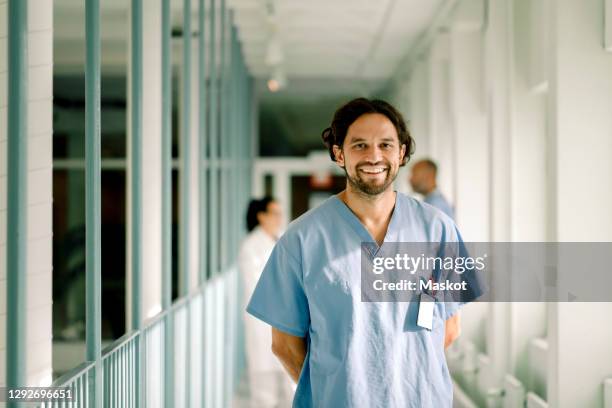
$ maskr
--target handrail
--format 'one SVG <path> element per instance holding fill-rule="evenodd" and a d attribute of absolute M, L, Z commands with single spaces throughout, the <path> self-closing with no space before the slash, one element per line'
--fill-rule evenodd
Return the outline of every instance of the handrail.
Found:
<path fill-rule="evenodd" d="M 113 394 L 118 392 L 125 397 L 133 398 L 123 393 L 134 387 L 134 383 L 129 384 L 123 383 L 118 379 L 133 369 L 128 360 L 121 360 L 126 358 L 123 353 L 122 348 L 138 337 L 150 335 L 149 330 L 169 315 L 176 314 L 183 306 L 189 306 L 189 302 L 197 296 L 204 296 L 207 288 L 213 287 L 225 279 L 237 273 L 237 265 L 233 263 L 220 273 L 215 275 L 188 294 L 177 299 L 168 310 L 160 312 L 147 320 L 139 330 L 130 330 L 107 346 L 101 352 L 104 365 L 104 393 L 113 393 L 110 401 L 111 407 L 116 402 L 117 394 Z M 95 361 L 86 361 L 67 372 L 53 382 L 53 386 L 67 386 L 86 387 L 89 380 L 85 377 L 90 370 L 95 369 Z M 223 390 L 232 390 L 231 379 L 228 387 Z"/>
<path fill-rule="evenodd" d="M 102 350 L 102 362 L 111 354 L 117 349 L 121 348 L 122 346 L 126 344 L 131 340 L 139 335 L 141 331 L 139 330 L 132 330 L 127 332 Z"/>
<path fill-rule="evenodd" d="M 221 279 L 225 273 L 216 275 L 200 286 L 186 295 L 182 296 L 174 301 L 170 309 L 165 311 L 161 311 L 157 314 L 144 321 L 141 330 L 130 330 L 107 346 L 102 351 L 102 360 L 106 359 L 108 355 L 128 342 L 145 330 L 149 329 L 167 316 L 170 311 L 175 311 L 183 306 L 196 296 L 203 293 L 205 287 Z M 226 271 L 230 271 L 236 266 L 230 266 Z"/>
<path fill-rule="evenodd" d="M 68 371 L 59 377 L 54 381 L 53 380 L 52 386 L 57 387 L 69 384 L 92 368 L 96 363 L 93 361 L 86 361 Z"/>
<path fill-rule="evenodd" d="M 128 342 L 166 317 L 170 311 L 174 311 L 185 305 L 192 299 L 202 293 L 207 285 L 210 285 L 223 278 L 226 273 L 232 271 L 235 265 L 226 268 L 225 273 L 215 275 L 196 289 L 190 292 L 189 294 L 182 296 L 174 301 L 170 309 L 165 311 L 161 311 L 157 314 L 149 318 L 144 322 L 141 330 L 130 330 L 107 346 L 102 351 L 102 360 L 106 359 L 108 355 Z"/>
<path fill-rule="evenodd" d="M 149 329 L 157 323 L 166 318 L 166 317 L 171 309 L 167 310 L 163 310 L 158 313 L 155 315 L 146 319 L 143 323 L 143 330 L 147 330 Z"/>

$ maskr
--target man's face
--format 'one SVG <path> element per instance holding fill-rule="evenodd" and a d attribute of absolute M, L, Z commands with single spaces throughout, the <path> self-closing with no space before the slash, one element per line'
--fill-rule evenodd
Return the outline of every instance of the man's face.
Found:
<path fill-rule="evenodd" d="M 426 173 L 424 164 L 420 162 L 414 165 L 411 170 L 410 183 L 413 190 L 418 193 L 422 194 L 426 187 Z"/>
<path fill-rule="evenodd" d="M 334 152 L 337 164 L 344 168 L 348 181 L 352 188 L 365 194 L 374 196 L 380 194 L 388 189 L 396 177 L 405 153 L 405 145 L 400 145 L 397 132 L 391 121 L 384 114 L 372 113 L 363 115 L 350 125 L 342 149 L 334 145 Z"/>
<path fill-rule="evenodd" d="M 431 171 L 424 162 L 417 162 L 411 169 L 410 183 L 413 190 L 414 191 L 420 194 L 427 194 L 433 187 L 433 175 Z"/>

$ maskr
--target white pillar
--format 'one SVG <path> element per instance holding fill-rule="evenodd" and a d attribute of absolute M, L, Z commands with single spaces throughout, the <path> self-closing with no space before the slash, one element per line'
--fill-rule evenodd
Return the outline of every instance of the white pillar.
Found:
<path fill-rule="evenodd" d="M 512 143 L 510 149 L 512 153 L 511 163 L 512 171 L 511 180 L 513 193 L 511 199 L 512 222 L 511 231 L 512 239 L 518 241 L 537 241 L 542 242 L 554 237 L 547 237 L 547 186 L 550 182 L 547 176 L 546 166 L 547 160 L 546 129 L 546 83 L 538 73 L 542 71 L 544 48 L 542 42 L 546 39 L 540 33 L 545 25 L 545 12 L 541 6 L 544 1 L 514 0 L 513 15 L 513 62 L 510 66 L 512 70 Z"/>
<path fill-rule="evenodd" d="M 430 106 L 429 101 L 430 96 L 429 87 L 429 75 L 427 61 L 421 59 L 415 65 L 409 85 L 407 87 L 410 100 L 410 115 L 409 120 L 411 133 L 415 141 L 416 147 L 415 155 L 413 160 L 416 161 L 422 158 L 429 156 L 430 151 L 428 146 L 431 132 L 429 118 L 429 110 Z"/>
<path fill-rule="evenodd" d="M 33 386 L 50 385 L 52 378 L 52 169 L 53 152 L 52 148 L 53 76 L 53 1 L 40 2 L 28 0 L 28 129 L 27 220 L 27 314 L 26 330 L 27 348 L 27 384 Z M 9 3 L 5 0 L 0 0 L 0 386 L 5 385 L 6 363 L 6 321 L 7 317 L 6 302 L 7 187 L 7 125 L 8 25 L 7 16 Z"/>
<path fill-rule="evenodd" d="M 449 60 L 450 54 L 449 33 L 441 32 L 436 37 L 432 44 L 428 59 L 429 81 L 429 123 L 430 139 L 427 145 L 428 153 L 438 164 L 438 172 L 437 183 L 440 190 L 454 206 L 455 204 L 456 175 L 454 173 L 455 165 L 455 137 L 453 133 L 452 120 L 450 112 L 450 69 Z"/>
<path fill-rule="evenodd" d="M 513 0 L 511 15 L 512 62 L 507 66 L 510 70 L 511 113 L 510 168 L 511 173 L 510 216 L 510 230 L 511 240 L 519 242 L 532 241 L 541 242 L 546 241 L 547 219 L 546 213 L 547 197 L 546 191 L 548 182 L 546 172 L 546 93 L 542 75 L 536 75 L 541 69 L 544 60 L 543 37 L 541 32 L 546 30 L 542 20 L 544 16 L 541 1 L 521 0 Z M 523 303 L 510 304 L 509 326 L 509 372 L 521 381 L 528 389 L 531 385 L 533 364 L 529 355 L 529 343 L 531 339 L 546 337 L 546 303 Z"/>
<path fill-rule="evenodd" d="M 161 103 L 161 49 L 160 45 L 161 31 L 161 5 L 159 0 L 155 0 L 143 8 L 143 64 L 142 133 L 143 137 L 142 150 L 142 236 L 142 311 L 144 319 L 150 318 L 161 311 L 162 254 L 161 213 L 162 192 L 161 187 L 162 180 L 161 161 Z"/>
<path fill-rule="evenodd" d="M 433 55 L 439 62 L 434 72 L 438 80 L 434 88 L 435 100 L 446 100 L 447 106 L 433 102 L 438 105 L 436 117 L 446 117 L 448 122 L 438 122 L 432 149 L 441 157 L 445 157 L 452 166 L 441 181 L 453 187 L 451 193 L 456 209 L 456 220 L 465 241 L 485 242 L 491 239 L 491 151 L 490 128 L 487 115 L 489 109 L 486 84 L 486 51 L 482 33 L 484 12 L 483 1 L 467 0 L 459 3 L 449 24 L 449 31 L 440 35 Z M 484 378 L 486 383 L 480 381 L 482 375 L 472 378 L 470 374 L 466 373 L 467 388 L 476 394 L 498 386 L 498 380 L 504 368 L 503 357 L 504 346 L 500 337 L 493 335 L 495 327 L 491 325 L 490 321 L 505 322 L 505 311 L 494 304 L 474 303 L 466 306 L 463 312 L 465 329 L 460 342 L 470 342 L 477 347 L 484 344 L 491 366 L 482 368 L 489 376 Z M 479 326 L 483 325 L 487 328 L 484 336 Z M 472 389 L 476 384 L 486 389 Z M 486 351 L 479 347 L 477 353 L 481 354 Z M 473 363 L 484 361 L 477 357 Z"/>
<path fill-rule="evenodd" d="M 289 171 L 282 169 L 277 169 L 274 173 L 274 196 L 279 202 L 281 206 L 283 214 L 283 227 L 285 228 L 291 220 L 292 196 L 291 175 Z"/>
<path fill-rule="evenodd" d="M 484 95 L 487 113 L 489 146 L 488 163 L 490 178 L 489 200 L 490 204 L 489 236 L 492 242 L 506 242 L 511 240 L 511 200 L 512 196 L 511 183 L 512 128 L 511 113 L 511 80 L 510 75 L 512 50 L 510 20 L 510 2 L 503 0 L 491 0 L 488 4 L 488 25 L 484 36 L 485 56 L 484 60 L 486 81 Z M 492 362 L 487 388 L 501 388 L 504 376 L 509 371 L 510 361 L 509 351 L 510 347 L 509 337 L 512 330 L 510 315 L 513 306 L 509 303 L 493 302 L 489 304 L 489 319 L 487 319 L 487 353 Z M 509 287 L 509 277 L 494 273 L 493 279 L 495 287 L 504 289 Z M 502 267 L 512 261 L 509 257 L 495 258 Z"/>
<path fill-rule="evenodd" d="M 256 160 L 253 167 L 252 178 L 252 182 L 251 180 L 252 186 L 251 197 L 249 198 L 256 197 L 262 197 L 265 191 L 264 182 L 265 173 L 261 169 Z M 247 209 L 243 209 L 245 215 Z"/>
<path fill-rule="evenodd" d="M 450 112 L 452 119 L 455 142 L 455 158 L 454 163 L 456 220 L 466 241 L 487 241 L 489 237 L 489 174 L 490 168 L 488 164 L 489 148 L 483 91 L 483 51 L 480 27 L 482 19 L 482 2 L 470 0 L 459 3 L 459 9 L 450 28 Z"/>

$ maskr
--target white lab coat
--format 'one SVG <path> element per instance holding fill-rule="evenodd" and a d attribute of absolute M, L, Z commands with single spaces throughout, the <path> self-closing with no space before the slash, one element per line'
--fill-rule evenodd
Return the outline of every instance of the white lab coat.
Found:
<path fill-rule="evenodd" d="M 247 364 L 249 386 L 253 400 L 251 406 L 263 407 L 272 406 L 285 406 L 290 403 L 294 389 L 289 375 L 285 373 L 281 363 L 271 351 L 272 338 L 271 331 L 271 326 L 244 312 L 246 360 Z M 240 247 L 238 263 L 243 289 L 243 306 L 247 305 L 276 242 L 271 236 L 258 226 L 247 235 Z"/>

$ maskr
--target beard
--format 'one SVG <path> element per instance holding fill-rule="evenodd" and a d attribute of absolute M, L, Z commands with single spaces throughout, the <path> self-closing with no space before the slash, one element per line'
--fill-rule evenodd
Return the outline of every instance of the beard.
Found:
<path fill-rule="evenodd" d="M 361 165 L 356 165 L 356 172 L 355 176 L 350 175 L 345 166 L 344 169 L 348 182 L 354 190 L 369 196 L 376 196 L 387 190 L 387 189 L 393 182 L 398 175 L 399 169 L 393 170 L 392 166 L 387 161 L 383 164 L 386 168 L 386 176 L 382 183 L 379 183 L 375 181 L 366 181 L 361 176 L 360 170 Z"/>

